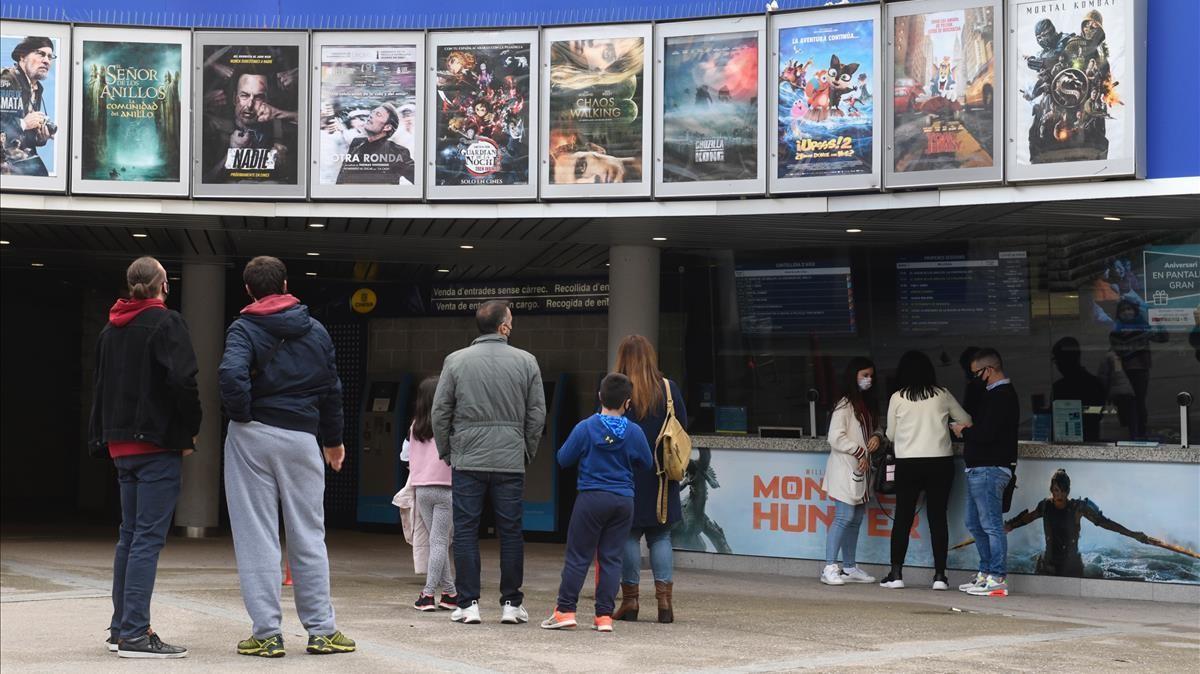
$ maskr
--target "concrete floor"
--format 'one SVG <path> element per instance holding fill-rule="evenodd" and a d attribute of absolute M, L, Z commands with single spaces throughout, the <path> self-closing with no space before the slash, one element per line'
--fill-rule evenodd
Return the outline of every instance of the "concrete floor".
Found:
<path fill-rule="evenodd" d="M 114 531 L 28 535 L 6 528 L 0 547 L 0 668 L 5 672 L 129 671 L 132 666 L 185 671 L 326 670 L 332 666 L 344 671 L 712 671 L 770 672 L 799 671 L 976 672 L 1052 670 L 1067 672 L 1149 671 L 1178 672 L 1200 670 L 1200 605 L 1030 596 L 989 599 L 921 588 L 890 592 L 874 586 L 825 587 L 814 579 L 678 570 L 675 624 L 617 623 L 616 634 L 602 635 L 586 629 L 553 633 L 535 627 L 552 606 L 560 573 L 561 546 L 528 544 L 524 590 L 532 624 L 514 627 L 498 624 L 496 545 L 484 542 L 484 625 L 467 626 L 450 623 L 447 612 L 424 614 L 409 608 L 424 580 L 412 573 L 410 550 L 399 536 L 342 532 L 330 535 L 334 601 L 340 628 L 359 642 L 359 653 L 321 658 L 303 654 L 304 633 L 295 616 L 289 589 L 284 592 L 284 632 L 289 655 L 278 662 L 235 655 L 234 643 L 249 634 L 249 623 L 240 599 L 231 541 L 170 539 L 162 557 L 153 607 L 154 628 L 169 642 L 190 647 L 188 659 L 155 665 L 119 660 L 102 646 L 112 607 L 108 595 Z M 579 616 L 590 615 L 589 578 Z M 652 595 L 642 616 L 654 615 Z M 643 592 L 650 591 L 649 577 L 643 577 Z"/>

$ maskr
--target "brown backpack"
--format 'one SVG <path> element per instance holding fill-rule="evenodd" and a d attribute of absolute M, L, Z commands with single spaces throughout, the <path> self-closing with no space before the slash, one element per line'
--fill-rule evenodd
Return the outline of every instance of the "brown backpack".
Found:
<path fill-rule="evenodd" d="M 668 481 L 682 481 L 691 457 L 692 449 L 692 441 L 676 417 L 669 380 L 663 379 L 666 395 L 666 416 L 661 430 L 656 440 L 655 450 L 656 470 L 659 480 L 657 516 L 660 523 L 666 523 L 668 518 Z"/>

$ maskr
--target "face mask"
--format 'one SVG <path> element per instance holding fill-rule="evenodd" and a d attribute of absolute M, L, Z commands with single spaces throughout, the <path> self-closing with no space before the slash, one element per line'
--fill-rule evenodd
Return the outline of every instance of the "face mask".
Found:
<path fill-rule="evenodd" d="M 864 377 L 858 379 L 858 385 L 861 391 L 865 391 L 870 389 L 872 385 L 872 377 Z"/>

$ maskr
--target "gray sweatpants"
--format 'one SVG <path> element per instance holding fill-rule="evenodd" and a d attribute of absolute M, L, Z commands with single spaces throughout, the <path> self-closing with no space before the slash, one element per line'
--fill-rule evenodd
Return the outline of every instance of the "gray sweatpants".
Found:
<path fill-rule="evenodd" d="M 252 421 L 248 423 L 229 422 L 225 447 L 224 481 L 243 601 L 253 622 L 253 636 L 260 639 L 281 633 L 281 556 L 278 519 L 281 505 L 286 533 L 287 551 L 294 582 L 294 599 L 300 619 L 308 634 L 329 635 L 336 631 L 334 612 L 330 599 L 329 567 L 325 539 L 323 502 L 326 481 L 323 460 L 315 435 L 275 427 Z"/>
<path fill-rule="evenodd" d="M 415 487 L 415 501 L 423 522 L 429 528 L 429 551 L 426 583 L 422 592 L 426 595 L 434 595 L 439 586 L 444 594 L 457 595 L 454 585 L 451 562 L 449 556 L 450 535 L 453 524 L 452 499 L 451 486 L 430 486 Z"/>

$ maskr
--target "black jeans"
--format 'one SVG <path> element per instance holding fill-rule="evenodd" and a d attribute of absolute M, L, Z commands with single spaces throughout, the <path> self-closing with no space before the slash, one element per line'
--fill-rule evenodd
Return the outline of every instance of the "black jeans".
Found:
<path fill-rule="evenodd" d="M 560 612 L 575 612 L 580 592 L 593 559 L 598 559 L 599 563 L 595 601 L 595 616 L 611 616 L 620 579 L 625 546 L 632 525 L 634 504 L 633 498 L 605 491 L 590 490 L 579 493 L 573 509 L 568 532 L 564 564 L 556 606 Z"/>
<path fill-rule="evenodd" d="M 523 582 L 524 548 L 523 543 L 523 496 L 524 474 L 474 471 L 462 471 L 455 469 L 452 474 L 452 487 L 454 534 L 454 557 L 457 576 L 458 605 L 463 608 L 480 599 L 481 569 L 478 538 L 480 521 L 486 496 L 490 493 L 500 545 L 500 603 L 510 602 L 514 607 L 523 604 L 523 594 L 520 589 Z"/>
<path fill-rule="evenodd" d="M 160 551 L 164 545 L 180 490 L 182 456 L 177 452 L 171 451 L 152 454 L 121 457 L 114 459 L 118 474 L 122 512 L 122 521 L 114 558 L 112 599 L 114 608 L 110 628 L 122 640 L 145 635 L 150 625 L 150 607 Z"/>
<path fill-rule="evenodd" d="M 899 572 L 905 561 L 918 498 L 921 492 L 925 492 L 925 514 L 930 532 L 935 572 L 941 574 L 945 572 L 948 553 L 948 528 L 947 513 L 949 497 L 955 474 L 954 457 L 935 457 L 929 458 L 896 459 L 896 498 L 895 519 L 891 534 L 891 564 L 894 572 Z"/>

